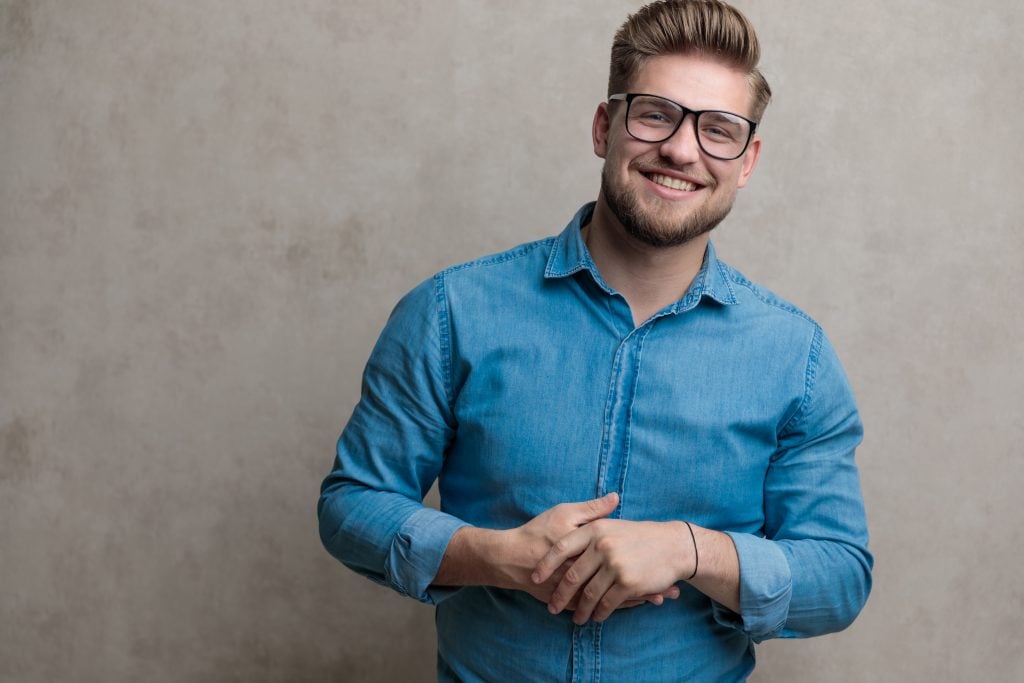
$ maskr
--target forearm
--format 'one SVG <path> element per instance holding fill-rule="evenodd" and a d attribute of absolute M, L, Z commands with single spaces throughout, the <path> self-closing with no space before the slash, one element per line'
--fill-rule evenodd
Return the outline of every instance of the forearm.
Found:
<path fill-rule="evenodd" d="M 457 530 L 450 540 L 433 583 L 434 585 L 454 587 L 469 586 L 488 586 L 511 588 L 514 583 L 511 576 L 509 563 L 508 532 L 469 526 L 465 526 Z"/>
<path fill-rule="evenodd" d="M 697 574 L 687 582 L 716 602 L 737 614 L 740 614 L 740 567 L 736 549 L 730 537 L 723 533 L 691 524 L 697 551 Z M 683 530 L 687 537 L 684 541 L 691 542 L 684 525 Z"/>

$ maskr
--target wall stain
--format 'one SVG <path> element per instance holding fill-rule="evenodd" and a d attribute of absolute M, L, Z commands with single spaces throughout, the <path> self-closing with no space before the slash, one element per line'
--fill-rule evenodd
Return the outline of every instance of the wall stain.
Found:
<path fill-rule="evenodd" d="M 31 445 L 37 434 L 36 430 L 32 429 L 25 420 L 19 417 L 0 428 L 0 482 L 8 482 L 19 483 L 26 480 L 32 468 L 31 455 Z"/>
<path fill-rule="evenodd" d="M 351 217 L 340 224 L 311 226 L 297 230 L 295 236 L 288 242 L 284 252 L 284 268 L 293 280 L 307 287 L 320 287 L 324 285 L 341 283 L 367 268 L 368 237 L 369 231 L 364 222 L 357 217 Z"/>
<path fill-rule="evenodd" d="M 10 55 L 16 56 L 23 52 L 34 36 L 32 17 L 32 0 L 8 0 L 0 3 L 0 61 Z"/>

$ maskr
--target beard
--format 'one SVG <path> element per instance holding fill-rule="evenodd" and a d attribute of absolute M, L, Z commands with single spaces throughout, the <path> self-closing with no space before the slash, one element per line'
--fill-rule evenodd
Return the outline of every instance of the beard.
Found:
<path fill-rule="evenodd" d="M 624 187 L 615 187 L 609 177 L 607 162 L 602 169 L 601 184 L 602 194 L 608 206 L 630 236 L 647 245 L 660 248 L 680 246 L 714 229 L 731 210 L 735 194 L 715 201 L 713 195 L 716 185 L 706 185 L 713 196 L 688 215 L 675 221 L 661 217 L 641 206 L 635 189 Z"/>

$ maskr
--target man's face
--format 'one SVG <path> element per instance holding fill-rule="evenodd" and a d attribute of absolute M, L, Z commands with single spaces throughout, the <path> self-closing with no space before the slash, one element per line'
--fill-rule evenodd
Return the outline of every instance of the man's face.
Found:
<path fill-rule="evenodd" d="M 625 124 L 626 102 L 600 104 L 595 117 L 593 131 L 595 153 L 605 160 L 600 197 L 630 236 L 650 246 L 664 247 L 682 244 L 713 229 L 730 211 L 738 188 L 744 186 L 756 165 L 761 141 L 755 137 L 742 157 L 729 161 L 718 160 L 702 152 L 696 139 L 692 116 L 688 116 L 673 136 L 662 143 L 641 142 L 628 135 Z M 633 79 L 628 91 L 664 96 L 694 110 L 725 110 L 748 118 L 752 94 L 744 74 L 713 60 L 699 56 L 664 55 L 650 59 Z"/>

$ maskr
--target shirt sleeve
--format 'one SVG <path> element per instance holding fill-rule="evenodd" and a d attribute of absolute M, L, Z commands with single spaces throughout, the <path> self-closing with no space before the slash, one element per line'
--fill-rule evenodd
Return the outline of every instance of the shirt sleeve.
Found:
<path fill-rule="evenodd" d="M 370 356 L 363 377 L 361 398 L 339 439 L 334 467 L 322 484 L 318 507 L 320 536 L 327 550 L 349 568 L 402 594 L 427 603 L 437 603 L 457 590 L 430 587 L 452 535 L 465 522 L 421 503 L 439 474 L 446 449 L 455 433 L 445 355 L 448 344 L 441 331 L 448 329 L 442 289 L 430 279 L 405 296 L 394 309 Z"/>
<path fill-rule="evenodd" d="M 807 364 L 804 399 L 797 411 L 779 433 L 779 446 L 770 463 L 764 485 L 765 524 L 763 536 L 730 532 L 740 562 L 740 616 L 716 604 L 714 613 L 718 622 L 740 629 L 756 641 L 777 637 L 805 637 L 843 630 L 858 616 L 870 593 L 873 559 L 868 549 L 868 530 L 854 454 L 864 433 L 850 386 L 833 349 L 820 329 L 816 327 Z"/>

